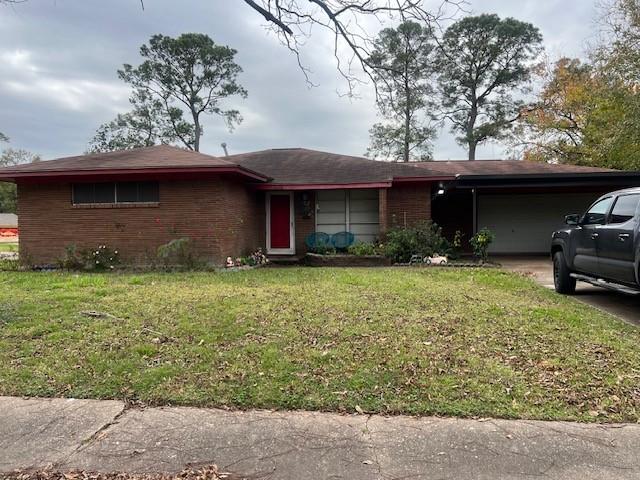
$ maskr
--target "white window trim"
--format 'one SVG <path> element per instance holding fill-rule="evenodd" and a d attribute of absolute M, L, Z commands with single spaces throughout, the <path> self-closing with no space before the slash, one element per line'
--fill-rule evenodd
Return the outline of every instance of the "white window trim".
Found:
<path fill-rule="evenodd" d="M 290 255 L 295 254 L 295 235 L 294 196 L 293 192 L 267 192 L 266 197 L 266 248 L 268 254 L 277 254 Z M 271 248 L 271 232 L 270 228 L 271 218 L 271 197 L 274 195 L 288 195 L 290 200 L 290 249 L 275 248 Z"/>

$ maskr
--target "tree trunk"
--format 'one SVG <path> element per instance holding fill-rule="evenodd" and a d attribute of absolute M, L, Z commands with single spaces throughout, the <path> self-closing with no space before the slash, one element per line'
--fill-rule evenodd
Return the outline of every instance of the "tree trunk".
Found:
<path fill-rule="evenodd" d="M 193 151 L 199 152 L 200 141 L 201 133 L 201 127 L 199 121 L 199 115 L 193 108 L 191 111 L 194 124 L 194 140 Z"/>
<path fill-rule="evenodd" d="M 405 114 L 404 142 L 403 159 L 404 162 L 409 162 L 410 144 L 410 140 L 411 112 L 410 108 L 411 94 L 411 89 L 409 83 L 409 69 L 408 40 L 406 38 L 404 71 L 404 76 Z"/>
<path fill-rule="evenodd" d="M 199 122 L 195 122 L 194 133 L 194 148 L 193 146 L 194 151 L 199 152 L 200 139 L 201 131 L 200 127 Z"/>
<path fill-rule="evenodd" d="M 475 159 L 477 143 L 473 140 L 469 142 L 468 156 L 468 160 L 472 161 L 476 160 Z"/>
<path fill-rule="evenodd" d="M 405 126 L 404 139 L 404 143 L 403 162 L 409 162 L 410 140 L 410 113 L 408 109 L 405 112 Z"/>
<path fill-rule="evenodd" d="M 468 160 L 472 161 L 475 160 L 477 142 L 474 135 L 474 129 L 478 114 L 478 108 L 474 89 L 473 96 L 469 117 L 466 130 L 466 134 L 468 146 Z"/>

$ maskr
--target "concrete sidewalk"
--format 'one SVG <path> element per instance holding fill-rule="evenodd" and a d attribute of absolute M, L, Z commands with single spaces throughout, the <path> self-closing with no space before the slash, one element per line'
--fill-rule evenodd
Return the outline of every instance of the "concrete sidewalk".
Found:
<path fill-rule="evenodd" d="M 438 479 L 527 479 L 540 476 L 556 479 L 640 479 L 640 425 L 601 425 L 554 422 L 393 417 L 299 412 L 233 412 L 213 409 L 169 408 L 126 409 L 122 402 L 66 399 L 25 399 L 0 396 L 0 472 L 48 465 L 64 470 L 77 468 L 96 471 L 159 472 L 177 472 L 189 464 L 216 463 L 222 470 L 255 479 Z"/>

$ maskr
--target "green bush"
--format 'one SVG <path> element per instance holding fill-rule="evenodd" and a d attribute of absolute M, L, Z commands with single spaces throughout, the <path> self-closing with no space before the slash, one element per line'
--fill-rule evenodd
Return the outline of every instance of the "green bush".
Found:
<path fill-rule="evenodd" d="M 82 261 L 80 253 L 75 244 L 70 244 L 65 247 L 65 252 L 64 256 L 57 261 L 59 267 L 66 270 L 84 270 L 84 262 Z"/>
<path fill-rule="evenodd" d="M 373 243 L 358 242 L 348 247 L 347 252 L 351 255 L 362 256 L 366 256 L 379 255 L 379 248 Z"/>
<path fill-rule="evenodd" d="M 0 258 L 0 271 L 16 271 L 20 270 L 20 263 L 18 259 L 8 258 Z"/>
<path fill-rule="evenodd" d="M 493 232 L 486 228 L 484 228 L 479 231 L 470 239 L 470 243 L 473 249 L 474 253 L 482 262 L 486 262 L 488 258 L 488 249 L 490 245 L 494 240 L 495 236 Z"/>
<path fill-rule="evenodd" d="M 189 269 L 193 269 L 199 266 L 199 263 L 193 252 L 193 246 L 190 238 L 185 237 L 183 238 L 175 239 L 158 247 L 157 252 L 157 256 L 160 262 L 166 267 L 179 267 Z"/>
<path fill-rule="evenodd" d="M 71 270 L 96 271 L 105 271 L 112 270 L 120 263 L 118 251 L 110 248 L 105 245 L 101 245 L 94 249 L 78 249 L 73 243 L 65 248 L 65 254 L 58 262 L 59 267 L 64 269 Z"/>
<path fill-rule="evenodd" d="M 425 221 L 411 227 L 403 228 L 395 228 L 387 232 L 385 241 L 384 254 L 396 262 L 407 263 L 411 259 L 412 255 L 418 255 L 423 258 L 426 256 L 432 256 L 437 253 L 441 255 L 446 255 L 450 253 L 451 249 L 449 242 L 443 237 L 441 228 L 436 224 L 430 221 Z"/>

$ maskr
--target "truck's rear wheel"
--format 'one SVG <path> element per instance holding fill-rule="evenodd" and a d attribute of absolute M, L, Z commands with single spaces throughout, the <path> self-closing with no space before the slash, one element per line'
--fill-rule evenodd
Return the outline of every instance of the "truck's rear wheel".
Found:
<path fill-rule="evenodd" d="M 571 277 L 564 255 L 562 251 L 558 251 L 553 256 L 553 267 L 555 291 L 562 294 L 574 294 L 576 287 L 576 279 Z"/>

